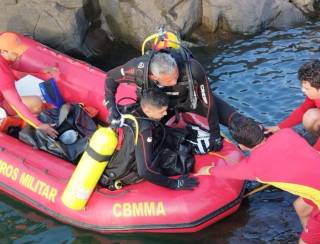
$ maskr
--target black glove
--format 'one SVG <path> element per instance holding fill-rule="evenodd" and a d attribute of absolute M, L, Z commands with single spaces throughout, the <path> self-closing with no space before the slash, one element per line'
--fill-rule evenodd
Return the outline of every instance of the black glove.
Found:
<path fill-rule="evenodd" d="M 220 136 L 218 137 L 212 136 L 211 134 L 210 139 L 210 144 L 209 149 L 212 151 L 220 151 L 223 147 L 223 141 L 221 137 Z"/>
<path fill-rule="evenodd" d="M 109 114 L 107 120 L 107 121 L 111 127 L 116 128 L 120 127 L 122 123 L 121 116 L 121 115 L 115 107 L 111 107 L 109 110 Z"/>
<path fill-rule="evenodd" d="M 194 187 L 198 186 L 199 182 L 197 178 L 195 177 L 189 177 L 185 175 L 186 176 L 182 176 L 176 180 L 176 183 L 174 189 L 179 190 L 193 190 Z"/>

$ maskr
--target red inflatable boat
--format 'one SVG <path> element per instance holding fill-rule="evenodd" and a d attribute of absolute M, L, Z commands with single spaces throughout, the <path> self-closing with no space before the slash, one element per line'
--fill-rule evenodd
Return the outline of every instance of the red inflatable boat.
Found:
<path fill-rule="evenodd" d="M 238 162 L 242 156 L 241 152 L 232 144 L 225 141 L 223 150 L 218 153 L 210 153 L 206 155 L 196 155 L 196 164 L 193 174 L 198 176 L 200 183 L 196 189 L 191 191 L 176 191 L 157 186 L 145 181 L 134 185 L 126 186 L 119 190 L 113 192 L 98 186 L 93 193 L 84 210 L 76 211 L 65 207 L 61 200 L 61 196 L 75 168 L 72 164 L 45 152 L 37 150 L 6 134 L 0 132 L 0 189 L 12 197 L 62 222 L 81 228 L 103 233 L 114 232 L 192 232 L 197 231 L 233 213 L 240 205 L 242 197 L 244 181 L 217 179 L 210 175 L 210 170 L 214 164 L 230 164 Z M 50 49 L 28 38 L 21 36 L 22 42 L 30 47 L 18 62 L 21 67 L 25 67 L 29 69 L 33 67 L 57 67 L 60 72 L 60 77 L 57 81 L 57 85 L 65 102 L 80 102 L 99 109 L 98 117 L 102 120 L 106 118 L 107 112 L 102 103 L 104 96 L 104 81 L 106 73 L 85 63 L 71 58 Z M 118 92 L 118 96 L 132 94 L 134 89 L 128 85 L 123 85 Z"/>

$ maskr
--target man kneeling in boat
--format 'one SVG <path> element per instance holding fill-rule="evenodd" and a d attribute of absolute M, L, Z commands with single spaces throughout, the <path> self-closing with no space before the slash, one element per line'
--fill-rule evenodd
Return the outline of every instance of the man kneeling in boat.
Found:
<path fill-rule="evenodd" d="M 239 179 L 256 180 L 260 182 L 269 184 L 304 198 L 312 205 L 312 211 L 309 212 L 309 217 L 302 222 L 304 228 L 299 243 L 319 243 L 320 237 L 320 173 L 319 168 L 320 164 L 320 153 L 313 148 L 298 134 L 293 130 L 288 128 L 280 130 L 272 135 L 268 139 L 264 138 L 264 133 L 261 127 L 256 124 L 252 119 L 239 118 L 232 121 L 229 128 L 231 134 L 242 149 L 250 151 L 250 156 L 233 165 L 214 167 L 212 174 L 217 177 Z M 301 202 L 295 202 L 295 209 L 300 210 Z M 297 211 L 300 218 L 301 220 L 301 214 Z M 320 132 L 318 125 L 317 133 Z"/>
<path fill-rule="evenodd" d="M 160 138 L 154 138 L 160 134 L 155 132 L 158 130 L 162 131 L 162 136 L 164 136 L 162 125 L 160 123 L 161 118 L 167 114 L 167 111 L 169 100 L 166 94 L 157 89 L 148 89 L 143 92 L 141 97 L 140 104 L 132 113 L 137 118 L 139 125 L 139 133 L 137 145 L 134 145 L 134 134 L 130 126 L 123 127 L 122 131 L 122 135 L 119 135 L 119 141 L 122 138 L 120 149 L 116 151 L 109 163 L 100 181 L 101 185 L 105 186 L 112 190 L 117 188 L 117 181 L 120 177 L 122 183 L 127 184 L 135 183 L 141 179 L 147 180 L 155 184 L 165 187 L 178 190 L 190 190 L 198 185 L 198 180 L 194 177 L 183 176 L 177 179 L 173 179 L 161 173 L 156 165 L 155 160 L 159 151 L 159 143 Z M 121 170 L 121 175 L 115 172 Z M 120 169 L 119 167 L 124 167 Z"/>
<path fill-rule="evenodd" d="M 48 135 L 54 138 L 58 135 L 58 132 L 48 124 L 45 124 L 38 120 L 36 116 L 42 111 L 43 105 L 40 97 L 34 96 L 26 96 L 20 97 L 17 92 L 14 83 L 21 75 L 30 74 L 31 72 L 24 70 L 19 70 L 15 62 L 27 51 L 28 47 L 22 43 L 16 34 L 12 33 L 4 33 L 0 35 L 0 90 L 1 92 L 0 97 L 1 105 L 9 115 L 14 115 L 18 114 L 22 119 L 33 127 L 41 130 Z M 56 71 L 51 68 L 41 70 L 39 73 L 32 73 L 37 77 L 44 79 L 50 78 L 48 74 Z M 10 69 L 15 69 L 15 73 Z"/>

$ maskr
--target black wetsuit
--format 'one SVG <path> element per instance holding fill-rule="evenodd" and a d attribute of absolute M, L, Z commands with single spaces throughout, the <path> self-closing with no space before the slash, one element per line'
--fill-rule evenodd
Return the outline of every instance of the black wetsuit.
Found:
<path fill-rule="evenodd" d="M 179 76 L 177 81 L 177 85 L 169 87 L 159 87 L 155 81 L 149 80 L 145 82 L 148 76 L 148 67 L 150 59 L 150 54 L 135 58 L 123 65 L 115 68 L 107 73 L 107 77 L 105 83 L 105 98 L 108 109 L 115 106 L 115 94 L 119 83 L 135 83 L 137 86 L 137 92 L 138 98 L 141 90 L 154 87 L 157 87 L 164 91 L 169 96 L 170 100 L 168 111 L 168 115 L 166 117 L 167 120 L 178 112 L 191 112 L 202 116 L 207 119 L 210 132 L 211 135 L 216 138 L 220 137 L 220 133 L 219 122 L 227 126 L 230 115 L 236 112 L 235 109 L 219 98 L 213 95 L 210 89 L 206 75 L 204 70 L 200 63 L 194 59 L 190 58 L 190 63 L 191 71 L 194 83 L 194 88 L 197 95 L 197 105 L 195 109 L 192 109 L 190 105 L 188 82 L 184 60 L 182 60 L 181 54 L 177 51 L 171 48 L 170 52 L 171 56 L 175 59 L 179 70 Z"/>
<path fill-rule="evenodd" d="M 145 115 L 139 107 L 132 114 L 136 116 L 139 124 L 139 128 L 138 141 L 136 147 L 134 144 L 133 124 L 131 128 L 127 127 L 123 127 L 121 147 L 113 156 L 104 173 L 111 181 L 118 178 L 111 179 L 110 175 L 121 167 L 127 165 L 127 169 L 120 169 L 124 173 L 134 178 L 129 180 L 125 175 L 123 182 L 127 184 L 126 180 L 130 184 L 139 179 L 144 179 L 158 185 L 176 190 L 177 184 L 177 179 L 172 179 L 160 173 L 160 166 L 154 164 L 158 164 L 159 160 L 155 160 L 159 146 L 159 141 L 163 135 L 161 125 L 155 121 L 144 119 Z M 138 177 L 133 174 L 129 175 L 129 171 L 134 171 L 137 173 Z M 155 136 L 156 132 L 158 136 Z"/>

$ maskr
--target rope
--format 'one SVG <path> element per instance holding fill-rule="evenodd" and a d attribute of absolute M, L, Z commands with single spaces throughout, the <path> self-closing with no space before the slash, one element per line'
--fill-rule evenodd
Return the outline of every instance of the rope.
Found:
<path fill-rule="evenodd" d="M 265 189 L 269 187 L 271 185 L 266 184 L 264 185 L 263 185 L 254 189 L 251 191 L 247 193 L 242 197 L 245 198 L 249 197 L 255 193 L 256 193 Z"/>

